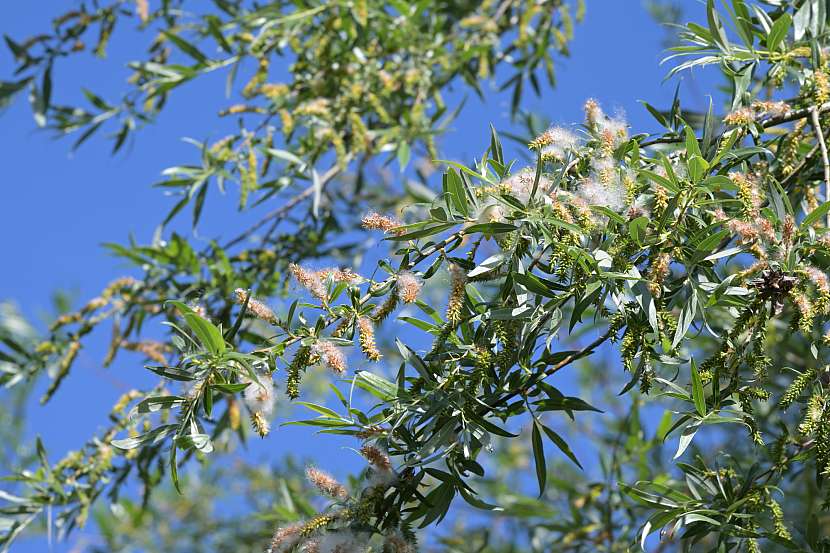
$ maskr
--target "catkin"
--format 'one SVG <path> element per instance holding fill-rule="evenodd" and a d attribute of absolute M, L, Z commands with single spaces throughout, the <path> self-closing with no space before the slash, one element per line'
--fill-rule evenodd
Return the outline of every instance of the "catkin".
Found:
<path fill-rule="evenodd" d="M 374 331 L 374 327 L 369 317 L 358 317 L 358 326 L 360 334 L 359 339 L 361 350 L 369 361 L 378 361 L 383 357 L 376 345 Z"/>

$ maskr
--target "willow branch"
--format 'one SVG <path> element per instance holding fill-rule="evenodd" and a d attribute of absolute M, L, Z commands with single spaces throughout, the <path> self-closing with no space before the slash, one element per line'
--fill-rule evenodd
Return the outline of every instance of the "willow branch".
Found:
<path fill-rule="evenodd" d="M 598 347 L 608 340 L 612 334 L 610 329 L 581 349 L 570 354 L 555 364 L 542 371 L 535 373 L 528 382 L 521 387 L 501 397 L 486 409 L 482 409 L 477 415 L 481 416 L 485 415 L 490 411 L 519 395 L 525 395 L 539 382 L 551 376 L 572 363 L 589 355 Z"/>
<path fill-rule="evenodd" d="M 820 122 L 819 113 L 818 109 L 813 107 L 811 111 L 811 119 L 821 153 L 824 173 L 825 195 L 825 201 L 830 201 L 830 161 L 828 158 L 828 153 L 826 144 Z M 830 213 L 827 216 L 827 225 L 830 226 Z"/>
<path fill-rule="evenodd" d="M 826 102 L 820 106 L 813 106 L 796 110 L 792 110 L 782 115 L 768 117 L 757 121 L 758 125 L 765 129 L 786 123 L 807 118 L 813 116 L 813 112 L 816 112 L 816 116 L 830 111 L 830 102 Z M 665 136 L 646 141 L 640 142 L 640 147 L 646 147 L 658 144 L 673 144 L 685 142 L 685 136 L 677 136 Z"/>
<path fill-rule="evenodd" d="M 324 174 L 320 176 L 318 185 L 314 183 L 300 193 L 291 198 L 284 204 L 268 213 L 256 223 L 245 231 L 227 243 L 224 248 L 230 248 L 254 234 L 260 228 L 265 225 L 268 221 L 273 220 L 279 221 L 289 213 L 294 207 L 314 194 L 319 185 L 320 192 L 337 176 L 342 172 L 341 165 L 335 164 L 327 170 Z"/>

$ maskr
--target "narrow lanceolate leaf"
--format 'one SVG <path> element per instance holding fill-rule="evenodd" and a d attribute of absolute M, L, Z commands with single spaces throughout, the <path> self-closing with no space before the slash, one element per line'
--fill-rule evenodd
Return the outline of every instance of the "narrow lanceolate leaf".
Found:
<path fill-rule="evenodd" d="M 208 59 L 197 47 L 183 39 L 177 35 L 170 32 L 163 32 L 164 36 L 173 43 L 181 50 L 200 64 L 208 64 Z"/>
<path fill-rule="evenodd" d="M 830 210 L 830 202 L 825 202 L 805 216 L 800 225 L 800 230 L 804 230 L 814 223 L 815 223 L 822 219 Z"/>
<path fill-rule="evenodd" d="M 141 446 L 146 443 L 154 444 L 160 442 L 165 438 L 175 433 L 178 427 L 176 424 L 163 425 L 139 436 L 122 439 L 114 440 L 110 443 L 115 447 L 127 450 L 134 449 Z"/>
<path fill-rule="evenodd" d="M 537 480 L 539 491 L 540 498 L 545 491 L 547 474 L 546 463 L 541 433 L 539 429 L 540 424 L 535 418 L 532 429 L 532 448 L 534 457 Z"/>
<path fill-rule="evenodd" d="M 185 304 L 179 301 L 171 300 L 167 302 L 176 307 L 182 314 L 189 327 L 200 341 L 201 345 L 214 354 L 218 354 L 224 352 L 226 348 L 225 342 L 221 332 L 214 324 L 202 317 Z"/>
<path fill-rule="evenodd" d="M 551 429 L 544 425 L 541 425 L 548 438 L 575 464 L 581 469 L 583 468 L 568 444 L 566 442 L 561 436 Z"/>
<path fill-rule="evenodd" d="M 699 415 L 705 416 L 707 412 L 703 384 L 701 378 L 694 360 L 691 360 L 691 371 L 692 393 L 693 401 L 696 409 Z"/>
<path fill-rule="evenodd" d="M 774 23 L 766 39 L 767 48 L 771 51 L 775 51 L 786 37 L 792 24 L 792 18 L 789 13 L 784 12 Z"/>

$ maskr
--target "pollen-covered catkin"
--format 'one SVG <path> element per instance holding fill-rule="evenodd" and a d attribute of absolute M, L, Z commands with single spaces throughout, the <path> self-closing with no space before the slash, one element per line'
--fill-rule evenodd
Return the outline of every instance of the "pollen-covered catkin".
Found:
<path fill-rule="evenodd" d="M 348 495 L 346 488 L 331 475 L 323 471 L 313 467 L 306 468 L 306 476 L 309 482 L 315 486 L 323 495 L 336 499 L 345 499 Z"/>
<path fill-rule="evenodd" d="M 293 263 L 288 266 L 294 277 L 300 285 L 307 289 L 312 295 L 324 302 L 327 301 L 327 292 L 318 273 Z"/>
<path fill-rule="evenodd" d="M 369 317 L 362 316 L 358 318 L 359 339 L 361 350 L 369 361 L 378 361 L 383 357 L 376 345 L 374 329 L 373 323 Z"/>
<path fill-rule="evenodd" d="M 234 293 L 235 299 L 239 305 L 244 305 L 247 299 L 247 307 L 248 311 L 258 318 L 266 322 L 273 324 L 277 321 L 277 318 L 273 311 L 262 302 L 250 296 L 249 292 L 240 288 L 237 288 Z"/>
<path fill-rule="evenodd" d="M 380 230 L 387 233 L 391 232 L 395 234 L 400 234 L 403 223 L 397 219 L 374 212 L 370 212 L 362 218 L 362 226 L 368 230 Z"/>
<path fill-rule="evenodd" d="M 302 531 L 304 527 L 304 523 L 296 523 L 278 528 L 272 538 L 269 549 L 269 553 L 285 553 L 289 551 L 298 544 L 302 537 Z"/>
<path fill-rule="evenodd" d="M 420 278 L 410 271 L 403 271 L 398 276 L 396 284 L 397 294 L 400 300 L 404 303 L 412 303 L 416 301 L 423 285 L 423 283 Z"/>
<path fill-rule="evenodd" d="M 360 450 L 360 452 L 374 468 L 384 471 L 391 471 L 392 468 L 391 461 L 387 455 L 377 447 L 372 445 L 366 444 Z"/>
<path fill-rule="evenodd" d="M 319 357 L 323 364 L 328 368 L 337 374 L 344 374 L 347 369 L 346 358 L 342 351 L 332 342 L 325 340 L 320 340 L 311 347 L 311 354 Z"/>

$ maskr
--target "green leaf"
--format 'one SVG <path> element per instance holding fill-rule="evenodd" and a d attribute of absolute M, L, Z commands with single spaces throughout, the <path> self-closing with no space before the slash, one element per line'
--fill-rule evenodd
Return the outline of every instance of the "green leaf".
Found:
<path fill-rule="evenodd" d="M 467 234 L 474 233 L 480 233 L 488 235 L 501 234 L 507 233 L 515 231 L 518 227 L 507 223 L 493 222 L 485 223 L 475 224 L 468 227 L 465 230 Z"/>
<path fill-rule="evenodd" d="M 574 463 L 581 469 L 584 469 L 569 446 L 562 437 L 558 435 L 555 431 L 540 423 L 540 425 L 547 435 L 550 440 Z"/>
<path fill-rule="evenodd" d="M 672 342 L 671 349 L 675 349 L 685 336 L 695 317 L 697 308 L 697 294 L 694 288 L 688 300 L 683 305 L 678 322 L 674 337 Z"/>
<path fill-rule="evenodd" d="M 645 241 L 646 232 L 646 228 L 649 222 L 649 218 L 642 216 L 644 217 L 639 217 L 629 222 L 629 233 L 632 238 L 638 245 L 643 246 Z"/>
<path fill-rule="evenodd" d="M 158 396 L 144 399 L 134 407 L 135 412 L 142 414 L 150 413 L 162 410 L 170 409 L 181 406 L 184 402 L 185 398 L 178 396 Z"/>
<path fill-rule="evenodd" d="M 714 0 L 707 0 L 707 20 L 709 25 L 709 29 L 713 40 L 725 53 L 730 53 L 731 51 L 729 42 L 722 24 L 721 23 L 717 12 L 714 6 Z"/>
<path fill-rule="evenodd" d="M 395 399 L 398 395 L 398 385 L 382 377 L 365 370 L 361 370 L 357 372 L 355 383 L 357 386 L 367 391 L 382 400 L 387 402 Z"/>
<path fill-rule="evenodd" d="M 694 404 L 699 415 L 706 416 L 707 410 L 703 386 L 701 378 L 696 366 L 694 359 L 691 359 L 691 372 L 692 394 Z"/>
<path fill-rule="evenodd" d="M 466 217 L 469 213 L 466 190 L 461 177 L 456 170 L 450 168 L 446 175 L 446 182 L 447 192 L 450 196 L 453 205 L 458 211 L 460 213 Z"/>
<path fill-rule="evenodd" d="M 541 497 L 545 491 L 547 474 L 546 463 L 541 434 L 539 429 L 540 423 L 534 418 L 532 430 L 532 447 L 535 463 L 536 474 L 539 490 L 539 497 Z"/>
<path fill-rule="evenodd" d="M 691 443 L 699 428 L 699 423 L 693 423 L 684 428 L 681 434 L 677 450 L 674 456 L 674 459 L 680 458 Z"/>
<path fill-rule="evenodd" d="M 196 379 L 195 375 L 191 372 L 173 367 L 155 367 L 149 366 L 147 369 L 163 377 L 178 381 L 192 381 Z"/>
<path fill-rule="evenodd" d="M 169 465 L 170 463 L 171 478 L 173 482 L 175 488 L 178 494 L 182 495 L 182 492 L 178 475 L 177 456 L 177 448 L 175 442 L 171 447 L 170 452 Z"/>
<path fill-rule="evenodd" d="M 221 332 L 214 324 L 200 316 L 188 306 L 182 302 L 173 300 L 166 301 L 177 308 L 182 314 L 188 326 L 194 333 L 204 347 L 214 355 L 224 353 L 226 349 L 226 345 Z"/>
<path fill-rule="evenodd" d="M 505 437 L 509 437 L 514 438 L 519 436 L 510 432 L 494 424 L 483 418 L 476 418 L 475 423 L 479 424 L 483 428 L 488 431 L 499 436 Z"/>
<path fill-rule="evenodd" d="M 324 406 L 308 402 L 301 401 L 297 401 L 296 403 L 304 406 L 313 411 L 323 415 L 327 417 L 330 417 L 335 419 L 342 418 L 337 412 Z"/>
<path fill-rule="evenodd" d="M 709 168 L 709 164 L 700 156 L 693 156 L 687 160 L 687 164 L 690 179 L 695 183 L 699 182 L 706 173 Z"/>
<path fill-rule="evenodd" d="M 775 51 L 786 37 L 792 24 L 792 18 L 789 13 L 784 12 L 774 23 L 766 40 L 766 44 L 769 51 Z"/>
<path fill-rule="evenodd" d="M 385 240 L 396 241 L 403 241 L 414 240 L 420 238 L 428 237 L 440 233 L 457 225 L 454 221 L 448 223 L 444 223 L 424 228 L 411 232 L 405 234 L 386 237 Z"/>
<path fill-rule="evenodd" d="M 702 155 L 697 138 L 692 128 L 688 125 L 684 128 L 685 138 L 686 154 L 688 158 L 695 156 L 701 157 Z"/>
<path fill-rule="evenodd" d="M 168 436 L 174 434 L 179 426 L 175 424 L 163 425 L 139 436 L 110 441 L 111 445 L 117 448 L 127 450 L 135 449 L 146 443 L 158 443 Z"/>
<path fill-rule="evenodd" d="M 175 44 L 178 48 L 198 62 L 199 64 L 206 65 L 209 61 L 207 57 L 202 53 L 196 47 L 175 34 L 166 31 L 162 31 L 162 34 L 169 40 Z"/>
<path fill-rule="evenodd" d="M 410 147 L 408 143 L 402 141 L 398 144 L 397 153 L 397 158 L 400 168 L 400 172 L 404 172 L 409 162 L 411 154 Z"/>
<path fill-rule="evenodd" d="M 802 221 L 799 228 L 802 231 L 806 230 L 807 228 L 824 216 L 830 211 L 830 202 L 826 202 L 821 205 L 808 214 Z"/>
<path fill-rule="evenodd" d="M 19 81 L 0 81 L 0 109 L 4 108 L 10 104 L 15 95 L 21 91 L 31 82 L 32 78 L 26 78 Z"/>
<path fill-rule="evenodd" d="M 234 394 L 242 391 L 253 383 L 215 383 L 210 385 L 211 388 L 227 393 Z"/>

